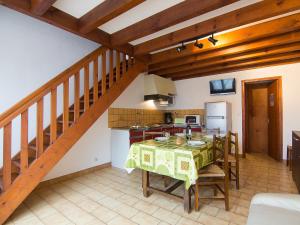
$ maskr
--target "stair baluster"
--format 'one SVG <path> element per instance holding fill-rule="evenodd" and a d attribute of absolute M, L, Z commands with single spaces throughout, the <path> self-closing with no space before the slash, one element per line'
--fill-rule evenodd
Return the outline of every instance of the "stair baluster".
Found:
<path fill-rule="evenodd" d="M 125 54 L 114 50 L 109 50 L 109 62 L 107 62 L 106 56 L 108 49 L 104 47 L 103 46 L 91 53 L 25 98 L 8 110 L 0 115 L 0 130 L 3 130 L 3 166 L 0 170 L 0 224 L 2 224 L 14 210 L 38 184 L 49 170 L 54 166 L 80 137 L 92 124 L 122 92 L 131 81 L 136 77 L 139 72 L 145 71 L 146 67 L 143 63 L 139 63 L 136 68 L 129 72 L 128 77 L 124 77 L 128 65 Z M 12 123 L 17 117 L 21 117 L 20 142 L 20 151 L 12 157 L 12 142 L 14 137 L 12 137 Z M 44 129 L 44 112 L 47 112 L 48 103 L 45 99 L 48 94 L 50 97 L 49 107 L 50 119 L 48 126 Z M 36 136 L 33 138 L 29 137 L 29 117 L 32 123 L 36 125 Z M 62 109 L 58 108 L 58 101 L 61 97 L 58 93 L 58 88 L 63 86 Z M 36 107 L 36 116 L 34 120 L 29 116 L 29 107 Z M 92 83 L 94 87 L 90 88 L 90 63 L 93 70 Z M 82 69 L 84 70 L 83 84 L 81 84 L 80 73 Z M 109 72 L 107 75 L 106 64 L 109 63 Z M 70 86 L 70 80 L 74 80 L 74 86 Z M 80 96 L 80 88 L 83 87 L 83 95 Z M 102 66 L 102 73 L 99 77 L 99 70 Z M 70 98 L 70 93 L 74 94 L 74 99 Z M 116 61 L 114 64 L 114 52 L 116 55 Z M 57 115 L 59 110 L 62 111 L 61 115 Z M 79 131 L 73 131 L 78 127 L 80 127 Z M 120 63 L 120 55 L 123 55 L 122 60 Z M 27 184 L 27 188 L 20 188 Z M 82 123 L 79 122 L 82 116 Z M 95 103 L 98 107 L 93 107 Z M 99 62 L 100 57 L 103 59 Z"/>

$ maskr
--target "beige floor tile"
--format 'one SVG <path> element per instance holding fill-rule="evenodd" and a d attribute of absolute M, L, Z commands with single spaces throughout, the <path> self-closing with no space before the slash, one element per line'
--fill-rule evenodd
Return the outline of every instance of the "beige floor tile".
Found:
<path fill-rule="evenodd" d="M 163 221 L 171 224 L 176 224 L 180 219 L 182 217 L 174 213 L 164 209 L 160 208 L 152 214 L 155 217 Z"/>
<path fill-rule="evenodd" d="M 90 199 L 85 199 L 80 202 L 76 205 L 82 209 L 87 212 L 91 212 L 96 209 L 100 206 L 99 203 L 96 202 Z"/>
<path fill-rule="evenodd" d="M 157 211 L 159 207 L 156 206 L 150 203 L 149 203 L 141 200 L 135 204 L 134 207 L 139 210 L 149 214 L 153 214 L 156 210 Z"/>
<path fill-rule="evenodd" d="M 125 219 L 127 218 L 120 216 L 115 217 L 114 219 L 107 223 L 107 225 L 137 225 L 137 224 L 128 219 Z"/>
<path fill-rule="evenodd" d="M 14 222 L 14 225 L 43 225 L 42 221 L 41 221 L 36 217 L 30 217 L 32 218 L 21 219 Z"/>
<path fill-rule="evenodd" d="M 198 220 L 201 224 L 208 225 L 228 225 L 229 223 L 230 222 L 226 221 L 220 219 L 213 216 L 211 216 L 205 213 L 201 213 L 199 218 Z"/>
<path fill-rule="evenodd" d="M 113 198 L 109 197 L 105 197 L 105 198 L 98 200 L 97 202 L 104 206 L 108 208 L 113 209 L 119 205 L 119 204 L 123 204 L 122 203 Z"/>
<path fill-rule="evenodd" d="M 180 219 L 178 223 L 175 224 L 177 225 L 202 225 L 200 223 L 189 219 L 183 217 L 183 218 Z"/>
<path fill-rule="evenodd" d="M 140 225 L 157 225 L 160 221 L 160 220 L 154 217 L 142 212 L 139 212 L 139 213 L 135 215 L 135 216 L 131 218 L 132 221 Z"/>
<path fill-rule="evenodd" d="M 170 199 L 164 197 L 160 197 L 153 201 L 153 204 L 165 209 L 172 211 L 174 209 L 179 205 L 183 205 L 179 202 L 176 202 Z"/>
<path fill-rule="evenodd" d="M 216 207 L 208 205 L 204 205 L 200 208 L 200 212 L 203 212 L 207 214 L 212 216 L 216 216 L 220 209 Z"/>
<path fill-rule="evenodd" d="M 6 224 L 10 225 L 15 224 L 30 224 L 62 225 L 79 224 L 92 225 L 97 224 L 102 225 L 106 224 L 113 225 L 133 224 L 146 225 L 150 224 L 167 225 L 173 224 L 182 225 L 188 224 L 189 225 L 199 224 L 208 225 L 242 225 L 246 224 L 251 199 L 254 194 L 262 192 L 278 192 L 297 193 L 296 187 L 292 179 L 291 173 L 283 163 L 277 162 L 270 158 L 259 154 L 251 154 L 245 159 L 241 159 L 240 168 L 240 190 L 236 190 L 234 184 L 231 184 L 230 195 L 230 212 L 225 211 L 224 201 L 201 200 L 201 207 L 199 212 L 192 211 L 190 214 L 184 212 L 182 203 L 173 200 L 157 194 L 153 194 L 146 198 L 143 195 L 141 185 L 141 170 L 135 170 L 129 175 L 124 171 L 113 168 L 108 168 L 48 186 L 40 187 L 33 191 L 24 202 L 9 219 Z M 157 180 L 157 186 L 161 185 L 161 178 L 155 176 L 150 179 L 153 181 Z M 209 190 L 202 189 L 202 193 L 210 194 Z M 178 189 L 178 193 L 183 191 Z"/>
<path fill-rule="evenodd" d="M 57 214 L 53 214 L 45 217 L 41 219 L 44 224 L 49 225 L 54 225 L 52 224 L 59 225 L 66 225 L 73 224 L 73 223 L 61 214 L 59 213 L 55 213 Z"/>
<path fill-rule="evenodd" d="M 118 214 L 111 210 L 102 206 L 99 206 L 99 207 L 90 213 L 100 220 L 106 223 L 108 222 L 117 216 Z"/>
<path fill-rule="evenodd" d="M 113 209 L 113 210 L 119 214 L 127 218 L 130 218 L 134 216 L 138 213 L 138 212 L 139 211 L 134 208 L 130 206 L 123 203 L 122 203 L 118 205 Z"/>
<path fill-rule="evenodd" d="M 128 205 L 132 205 L 131 206 L 135 204 L 139 201 L 140 201 L 138 198 L 131 196 L 127 194 L 125 194 L 119 198 L 118 199 L 119 201 Z"/>

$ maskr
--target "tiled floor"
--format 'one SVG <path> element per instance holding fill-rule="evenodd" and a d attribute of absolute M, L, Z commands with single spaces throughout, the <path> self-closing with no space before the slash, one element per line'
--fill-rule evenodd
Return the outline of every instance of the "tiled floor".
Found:
<path fill-rule="evenodd" d="M 254 155 L 247 155 L 247 158 L 241 160 L 241 188 L 238 192 L 232 186 L 230 194 L 230 212 L 225 212 L 223 201 L 210 201 L 202 202 L 202 206 L 200 212 L 193 212 L 190 214 L 183 213 L 183 204 L 153 193 L 149 198 L 143 198 L 141 187 L 141 176 L 140 171 L 135 171 L 129 175 L 122 171 L 112 168 L 105 169 L 47 187 L 40 188 L 34 191 L 20 207 L 19 207 L 6 224 L 27 224 L 29 225 L 40 224 L 58 225 L 63 224 L 81 224 L 92 225 L 97 224 L 120 225 L 135 224 L 146 225 L 165 224 L 188 225 L 200 224 L 209 225 L 223 225 L 245 224 L 247 218 L 249 205 L 251 198 L 255 193 L 264 192 L 283 192 L 296 193 L 296 188 L 292 180 L 291 175 L 286 166 L 282 163 L 277 162 L 263 155 L 256 154 Z"/>

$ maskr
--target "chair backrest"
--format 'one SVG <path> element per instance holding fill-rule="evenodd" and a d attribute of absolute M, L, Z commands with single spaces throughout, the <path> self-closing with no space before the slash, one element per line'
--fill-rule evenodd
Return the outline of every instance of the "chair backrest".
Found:
<path fill-rule="evenodd" d="M 238 133 L 234 133 L 230 131 L 228 133 L 229 141 L 228 146 L 229 144 L 229 154 L 230 154 L 234 155 L 237 160 L 239 157 L 239 148 L 238 137 Z"/>
<path fill-rule="evenodd" d="M 215 164 L 217 160 L 218 159 L 220 158 L 224 160 L 224 172 L 227 173 L 228 171 L 228 162 L 229 144 L 229 136 L 227 135 L 224 137 L 222 137 L 214 135 L 213 138 L 213 159 Z"/>
<path fill-rule="evenodd" d="M 151 137 L 151 139 L 152 139 L 159 136 L 164 136 L 165 134 L 165 132 L 161 131 L 153 132 L 155 131 L 148 131 L 144 130 L 143 133 L 143 139 L 144 141 L 147 140 L 147 137 Z"/>

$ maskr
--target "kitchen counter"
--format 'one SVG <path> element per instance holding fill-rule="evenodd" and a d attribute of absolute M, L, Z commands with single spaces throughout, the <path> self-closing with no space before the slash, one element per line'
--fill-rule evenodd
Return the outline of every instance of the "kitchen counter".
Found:
<path fill-rule="evenodd" d="M 146 130 L 153 129 L 158 128 L 156 129 L 163 128 L 185 128 L 186 126 L 186 124 L 155 124 L 151 125 L 141 126 L 138 128 L 134 128 L 133 126 L 129 127 L 114 127 L 110 129 L 132 130 Z M 192 128 L 201 128 L 201 126 L 199 125 L 191 125 Z"/>

